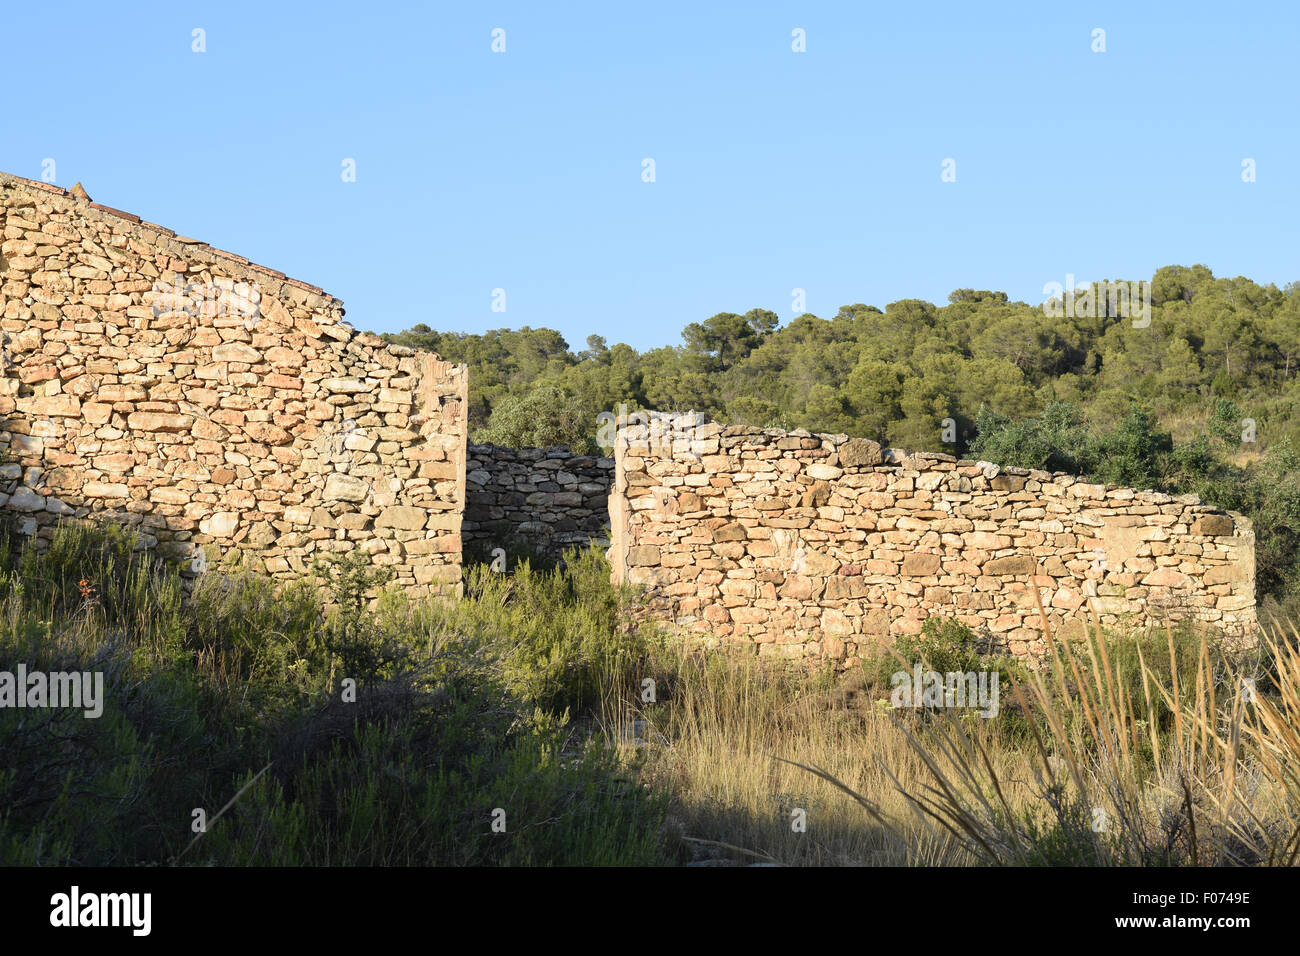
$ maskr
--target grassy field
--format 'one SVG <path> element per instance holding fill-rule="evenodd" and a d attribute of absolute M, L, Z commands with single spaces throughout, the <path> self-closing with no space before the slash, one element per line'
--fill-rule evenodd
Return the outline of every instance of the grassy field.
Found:
<path fill-rule="evenodd" d="M 1261 865 L 1294 863 L 1300 848 L 1300 661 L 1295 631 L 1273 630 L 1257 650 L 1229 655 L 1208 634 L 1180 628 L 1141 634 L 1098 634 L 1056 651 L 1039 671 L 981 654 L 964 626 L 939 619 L 887 656 L 840 675 L 694 651 L 659 631 L 628 625 L 631 593 L 612 587 L 599 551 L 571 551 L 562 570 L 468 568 L 460 602 L 416 601 L 384 589 L 382 578 L 359 557 L 318 566 L 312 578 L 277 588 L 252 573 L 208 571 L 185 601 L 178 569 L 143 551 L 121 528 L 66 525 L 43 553 L 13 546 L 0 574 L 0 669 L 103 672 L 106 701 L 98 719 L 70 709 L 0 709 L 0 864 L 469 865 L 991 865 Z M 998 672 L 1000 712 L 987 719 L 967 708 L 892 708 L 890 675 L 921 663 L 942 672 Z"/>

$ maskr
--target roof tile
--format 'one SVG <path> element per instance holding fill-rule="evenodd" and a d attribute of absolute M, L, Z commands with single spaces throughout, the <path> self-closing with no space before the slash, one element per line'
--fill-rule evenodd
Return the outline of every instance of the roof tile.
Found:
<path fill-rule="evenodd" d="M 92 207 L 125 219 L 137 224 L 141 223 L 141 218 L 132 214 L 98 203 L 92 201 L 87 203 Z"/>

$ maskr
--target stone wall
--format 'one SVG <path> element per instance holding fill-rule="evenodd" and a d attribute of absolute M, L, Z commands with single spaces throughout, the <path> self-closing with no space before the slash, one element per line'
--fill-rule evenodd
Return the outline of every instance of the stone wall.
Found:
<path fill-rule="evenodd" d="M 648 586 L 646 612 L 715 641 L 755 647 L 762 656 L 815 656 L 845 662 L 895 635 L 918 632 L 929 615 L 958 616 L 1019 655 L 1043 651 L 1035 593 L 1058 628 L 1070 629 L 1091 609 L 1109 624 L 1192 618 L 1244 637 L 1255 633 L 1253 530 L 1247 520 L 1196 501 L 934 455 L 909 455 L 844 437 L 656 420 L 617 428 L 615 462 L 562 450 L 466 446 L 466 367 L 383 342 L 344 323 L 342 303 L 314 287 L 53 186 L 0 174 L 0 504 L 41 547 L 60 518 L 106 518 L 137 527 L 147 545 L 202 566 L 233 555 L 279 579 L 300 576 L 317 556 L 362 549 L 412 592 L 459 591 L 462 548 L 523 541 L 548 554 L 604 536 L 607 505 L 614 579 Z"/>
<path fill-rule="evenodd" d="M 608 546 L 608 497 L 615 464 L 610 458 L 574 454 L 566 447 L 512 449 L 490 445 L 468 446 L 467 505 L 462 531 L 465 553 L 485 557 L 493 547 L 523 544 L 554 559 L 567 547 L 587 544 L 591 539 L 603 547 Z"/>
<path fill-rule="evenodd" d="M 1254 538 L 1250 522 L 1240 515 L 1220 513 L 1195 499 L 1084 483 L 1065 475 L 1010 469 L 939 455 L 907 455 L 857 438 L 710 425 L 694 428 L 689 441 L 651 447 L 644 428 L 620 429 L 615 449 L 616 475 L 610 502 L 614 579 L 647 586 L 647 613 L 709 641 L 755 646 L 760 656 L 817 657 L 846 662 L 886 639 L 917 632 L 930 614 L 959 618 L 993 638 L 994 645 L 1030 657 L 1045 651 L 1035 600 L 1036 590 L 1053 625 L 1070 633 L 1093 608 L 1106 625 L 1190 618 L 1212 623 L 1230 635 L 1249 636 L 1255 631 Z"/>
<path fill-rule="evenodd" d="M 394 345 L 344 324 L 342 303 L 312 286 L 52 186 L 0 174 L 0 506 L 18 514 L 20 531 L 44 542 L 60 517 L 106 517 L 138 528 L 147 544 L 180 558 L 193 556 L 196 569 L 238 550 L 250 565 L 282 579 L 300 575 L 317 555 L 362 548 L 414 593 L 460 588 L 460 526 L 465 500 L 467 369 Z"/>

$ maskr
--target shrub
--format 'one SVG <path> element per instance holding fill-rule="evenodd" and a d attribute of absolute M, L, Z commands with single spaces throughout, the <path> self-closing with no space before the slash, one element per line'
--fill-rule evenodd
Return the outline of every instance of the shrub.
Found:
<path fill-rule="evenodd" d="M 329 653 L 322 627 L 323 609 L 317 587 L 306 580 L 283 585 L 249 572 L 222 573 L 210 570 L 195 581 L 186 616 L 188 646 L 211 659 L 215 670 L 253 686 L 292 687 L 304 691 L 324 689 L 329 667 Z"/>
<path fill-rule="evenodd" d="M 192 601 L 179 603 L 179 568 L 136 550 L 130 538 L 108 528 L 61 529 L 50 552 L 24 551 L 0 569 L 0 661 L 25 662 L 31 669 L 101 671 L 105 676 L 104 715 L 86 720 L 80 711 L 0 709 L 0 865 L 293 864 L 293 865 L 652 864 L 666 858 L 660 844 L 666 811 L 664 792 L 637 784 L 637 765 L 607 747 L 571 743 L 563 719 L 521 699 L 511 688 L 532 690 L 535 699 L 583 702 L 600 685 L 600 666 L 621 653 L 611 636 L 619 616 L 607 572 L 590 557 L 574 557 L 584 588 L 604 574 L 595 604 L 579 599 L 571 577 L 530 573 L 526 567 L 515 592 L 492 592 L 509 607 L 516 593 L 533 628 L 523 648 L 494 626 L 516 620 L 470 609 L 455 618 L 456 627 L 436 632 L 447 605 L 372 592 L 385 578 L 363 557 L 347 557 L 321 566 L 336 607 L 325 614 L 315 580 L 279 586 L 246 574 L 211 572 L 198 580 Z M 329 674 L 330 664 L 359 676 L 355 701 L 343 699 Z M 208 831 L 196 838 L 191 829 L 195 807 L 207 810 Z M 490 814 L 496 807 L 507 811 L 505 833 L 493 833 Z M 566 665 L 553 671 L 537 670 L 532 659 Z M 88 593 L 81 580 L 104 583 Z"/>
<path fill-rule="evenodd" d="M 1084 428 L 1073 405 L 1057 401 L 1047 407 L 1040 418 L 1017 422 L 982 405 L 976 419 L 977 435 L 970 447 L 971 456 L 1007 466 L 1077 473 L 1087 465 L 1077 457 L 1086 445 Z"/>
<path fill-rule="evenodd" d="M 885 692 L 891 685 L 891 678 L 905 663 L 908 668 L 920 663 L 925 669 L 942 673 L 959 672 L 998 671 L 1000 686 L 1010 687 L 1009 678 L 1012 673 L 1023 674 L 1023 666 L 1012 658 L 993 653 L 991 635 L 980 635 L 958 619 L 932 616 L 923 623 L 921 633 L 917 635 L 898 635 L 891 648 L 885 648 L 864 662 L 864 680 L 879 692 Z"/>
<path fill-rule="evenodd" d="M 493 407 L 489 426 L 474 435 L 476 442 L 501 445 L 514 448 L 531 447 L 568 446 L 575 454 L 592 454 L 598 451 L 595 439 L 595 417 L 581 402 L 555 386 L 536 385 L 523 395 L 506 395 Z"/>
<path fill-rule="evenodd" d="M 179 615 L 182 593 L 177 564 L 144 547 L 136 532 L 116 524 L 64 521 L 57 524 L 45 550 L 38 550 L 30 539 L 23 542 L 16 556 L 6 548 L 11 563 L 0 575 L 0 595 L 20 586 L 27 604 L 54 619 L 90 614 L 110 627 L 132 630 L 158 630 L 174 640 L 179 638 Z"/>
<path fill-rule="evenodd" d="M 663 640 L 653 629 L 629 627 L 626 608 L 632 592 L 610 584 L 610 565 L 597 547 L 567 549 L 562 556 L 563 567 L 538 572 L 525 560 L 506 573 L 493 572 L 488 564 L 467 568 L 465 600 L 431 606 L 420 626 L 434 644 L 462 634 L 482 634 L 499 664 L 507 688 L 528 704 L 555 713 L 593 708 L 637 677 L 649 653 Z"/>

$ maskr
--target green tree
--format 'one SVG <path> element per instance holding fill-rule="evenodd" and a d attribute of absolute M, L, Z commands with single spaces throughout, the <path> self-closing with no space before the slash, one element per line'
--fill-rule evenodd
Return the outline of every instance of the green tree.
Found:
<path fill-rule="evenodd" d="M 1091 476 L 1098 482 L 1113 483 L 1139 488 L 1156 488 L 1161 486 L 1162 456 L 1172 451 L 1171 435 L 1158 429 L 1158 424 L 1152 416 L 1135 405 L 1131 405 L 1124 417 L 1113 430 L 1101 433 L 1090 444 L 1088 451 Z"/>
<path fill-rule="evenodd" d="M 690 323 L 682 334 L 690 353 L 707 359 L 711 369 L 724 371 L 745 358 L 777 324 L 777 316 L 770 311 L 755 309 L 743 315 L 719 313 L 701 323 Z"/>
<path fill-rule="evenodd" d="M 1086 430 L 1079 417 L 1077 409 L 1069 403 L 1057 402 L 1048 406 L 1040 417 L 1017 421 L 1007 415 L 997 413 L 987 406 L 981 406 L 976 419 L 977 436 L 971 445 L 970 454 L 979 459 L 1009 466 L 1081 474 L 1091 463 L 1085 458 L 1087 445 Z"/>
<path fill-rule="evenodd" d="M 564 445 L 577 452 L 594 453 L 597 422 L 594 415 L 589 414 L 572 398 L 557 388 L 542 385 L 521 396 L 505 396 L 494 410 L 490 425 L 475 435 L 476 441 L 512 447 L 542 447 Z"/>

